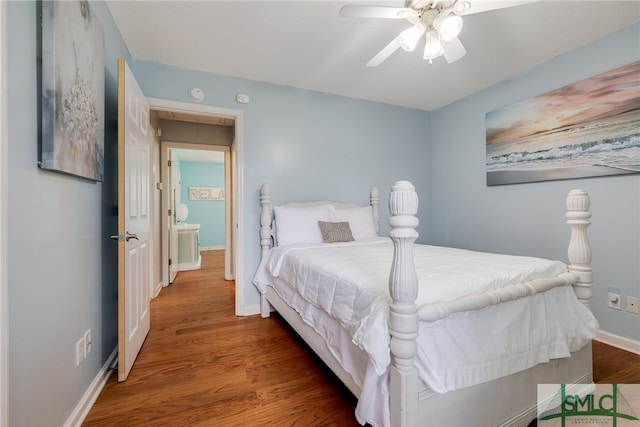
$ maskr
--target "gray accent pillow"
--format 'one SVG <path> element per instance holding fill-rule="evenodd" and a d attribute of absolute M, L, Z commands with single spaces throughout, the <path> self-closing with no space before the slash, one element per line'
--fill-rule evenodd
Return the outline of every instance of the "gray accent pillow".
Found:
<path fill-rule="evenodd" d="M 323 240 L 324 243 L 347 242 L 354 241 L 349 222 L 332 222 L 318 221 Z"/>

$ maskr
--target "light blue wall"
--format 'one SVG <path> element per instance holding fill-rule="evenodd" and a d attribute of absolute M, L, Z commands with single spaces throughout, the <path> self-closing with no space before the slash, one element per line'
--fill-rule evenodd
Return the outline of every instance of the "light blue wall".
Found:
<path fill-rule="evenodd" d="M 485 114 L 497 108 L 523 100 L 640 59 L 640 25 L 636 24 L 606 38 L 557 58 L 527 73 L 499 84 L 432 113 L 432 206 L 430 227 L 433 231 L 433 243 L 498 252 L 541 256 L 565 260 L 569 233 L 564 216 L 564 200 L 569 189 L 582 188 L 591 193 L 593 223 L 588 232 L 593 247 L 594 289 L 592 309 L 600 322 L 602 330 L 640 341 L 640 317 L 607 308 L 607 290 L 611 287 L 618 289 L 625 295 L 640 296 L 640 175 L 573 180 L 491 187 L 485 185 Z"/>
<path fill-rule="evenodd" d="M 271 183 L 275 205 L 290 200 L 329 199 L 367 204 L 370 187 L 376 185 L 381 189 L 381 232 L 388 233 L 388 211 L 386 204 L 390 187 L 396 180 L 407 179 L 416 183 L 422 212 L 430 212 L 431 171 L 429 137 L 430 132 L 429 113 L 420 111 L 235 78 L 135 60 L 132 69 L 146 96 L 188 102 L 188 88 L 199 87 L 205 91 L 205 104 L 244 111 L 244 138 L 240 182 L 244 199 L 244 282 L 236 285 L 245 287 L 245 306 L 258 306 L 260 296 L 251 282 L 259 261 L 259 188 L 263 182 Z M 235 98 L 238 93 L 249 94 L 251 102 L 245 105 L 236 103 Z M 426 239 L 429 231 L 424 220 L 419 229 L 422 239 Z"/>
<path fill-rule="evenodd" d="M 225 201 L 219 200 L 189 200 L 189 187 L 224 187 L 224 163 L 209 163 L 187 162 L 180 161 L 181 185 L 181 202 L 187 206 L 189 214 L 186 223 L 201 224 L 199 238 L 201 247 L 224 247 L 225 241 Z"/>
<path fill-rule="evenodd" d="M 8 184 L 9 382 L 9 421 L 11 426 L 63 425 L 117 344 L 117 245 L 107 237 L 117 231 L 116 204 L 116 157 L 117 125 L 116 102 L 117 56 L 130 57 L 104 3 L 90 3 L 103 26 L 105 37 L 105 182 L 99 183 L 41 170 L 36 166 L 38 133 L 37 52 L 37 26 L 39 22 L 34 1 L 13 1 L 8 4 L 8 139 L 9 143 Z M 75 367 L 74 345 L 89 327 L 93 332 L 93 350 L 80 367 Z"/>

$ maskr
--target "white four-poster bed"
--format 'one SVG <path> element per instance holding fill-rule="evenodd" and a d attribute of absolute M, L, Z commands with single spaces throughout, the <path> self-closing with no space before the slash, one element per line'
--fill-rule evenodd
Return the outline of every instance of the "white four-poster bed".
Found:
<path fill-rule="evenodd" d="M 270 185 L 264 184 L 260 190 L 262 260 L 254 281 L 262 295 L 261 314 L 266 318 L 274 308 L 297 332 L 359 400 L 355 415 L 362 424 L 401 426 L 469 426 L 528 425 L 536 416 L 537 384 L 588 383 L 592 381 L 591 340 L 597 331 L 597 322 L 588 310 L 592 286 L 591 251 L 585 230 L 590 225 L 589 196 L 582 190 L 572 190 L 566 199 L 568 224 L 572 228 L 568 251 L 569 265 L 535 258 L 499 256 L 495 267 L 485 268 L 487 254 L 414 244 L 416 237 L 418 198 L 412 183 L 400 180 L 392 187 L 389 200 L 391 230 L 388 238 L 377 238 L 379 193 L 375 187 L 370 193 L 370 207 L 330 202 L 291 203 L 273 208 Z M 319 241 L 302 228 L 305 223 L 315 225 L 318 221 L 350 223 L 349 238 Z M 486 287 L 475 283 L 475 277 L 503 269 L 512 275 L 508 282 L 501 278 Z M 320 271 L 295 262 L 333 265 L 334 270 Z M 536 272 L 526 277 L 512 270 L 522 262 L 524 270 Z M 458 277 L 474 282 L 470 290 L 457 283 Z M 417 287 L 434 280 L 433 292 Z M 386 296 L 381 293 L 379 272 L 383 272 Z M 389 255 L 389 262 L 378 260 L 378 251 Z M 355 290 L 338 280 L 344 279 L 357 283 Z M 343 309 L 346 300 L 353 302 L 354 308 Z M 451 284 L 445 273 L 457 277 Z M 372 286 L 371 290 L 360 290 L 362 284 Z M 356 275 L 357 269 L 365 272 L 364 278 Z M 354 250 L 366 251 L 360 256 Z"/>

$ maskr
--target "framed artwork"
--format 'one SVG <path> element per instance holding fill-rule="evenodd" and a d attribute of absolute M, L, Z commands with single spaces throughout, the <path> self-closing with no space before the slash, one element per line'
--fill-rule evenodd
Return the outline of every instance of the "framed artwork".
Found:
<path fill-rule="evenodd" d="M 38 165 L 43 169 L 58 171 L 102 182 L 104 174 L 104 35 L 100 23 L 92 11 L 89 2 L 85 0 L 63 1 L 42 1 L 41 58 L 41 115 Z"/>
<path fill-rule="evenodd" d="M 558 89 L 493 111 L 486 114 L 486 168 L 487 186 L 565 179 L 640 173 L 640 61 L 638 61 Z"/>
<path fill-rule="evenodd" d="M 225 195 L 224 188 L 220 187 L 201 187 L 189 186 L 189 200 L 225 200 Z"/>

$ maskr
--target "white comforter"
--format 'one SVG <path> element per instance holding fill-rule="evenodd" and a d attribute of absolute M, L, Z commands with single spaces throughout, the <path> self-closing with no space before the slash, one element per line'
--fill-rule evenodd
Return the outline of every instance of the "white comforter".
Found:
<path fill-rule="evenodd" d="M 394 246 L 387 237 L 355 242 L 317 245 L 288 245 L 274 248 L 264 258 L 253 281 L 262 293 L 270 285 L 286 300 L 302 302 L 299 307 L 294 307 L 313 328 L 327 339 L 327 325 L 316 324 L 319 316 L 310 313 L 308 306 L 316 307 L 338 322 L 347 331 L 353 343 L 366 352 L 370 361 L 356 413 L 359 421 L 379 425 L 388 424 L 388 408 L 380 409 L 386 395 L 386 377 L 390 363 L 389 336 L 387 325 L 389 297 L 388 280 Z M 541 294 L 472 312 L 458 313 L 436 322 L 420 324 L 416 365 L 419 377 L 436 392 L 442 393 L 484 382 L 520 371 L 555 358 L 567 357 L 595 336 L 598 326 L 594 317 L 576 298 L 570 286 L 562 286 Z M 472 293 L 543 277 L 553 277 L 567 270 L 563 263 L 536 258 L 489 254 L 434 246 L 414 245 L 414 257 L 420 285 L 416 305 L 453 299 Z M 341 350 L 329 340 L 330 349 L 340 360 Z M 293 289 L 283 289 L 284 283 Z M 295 290 L 300 297 L 293 297 Z"/>

